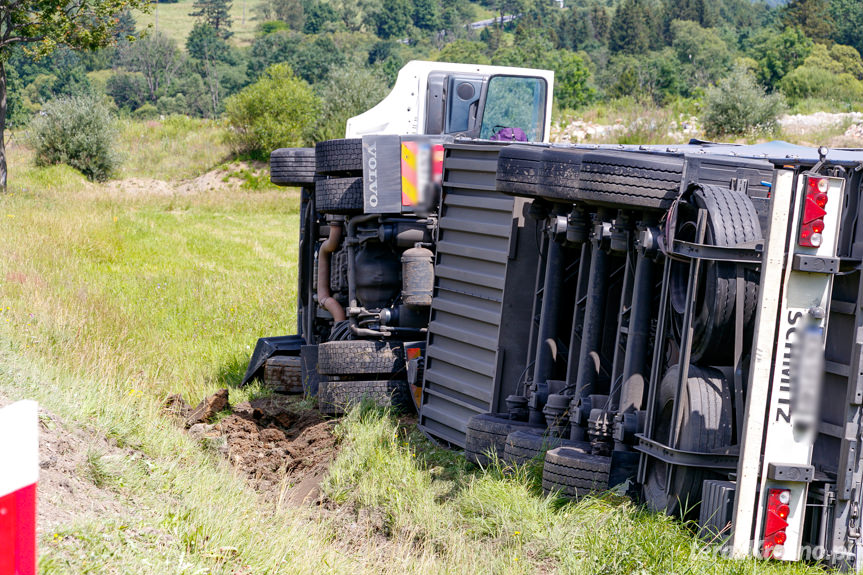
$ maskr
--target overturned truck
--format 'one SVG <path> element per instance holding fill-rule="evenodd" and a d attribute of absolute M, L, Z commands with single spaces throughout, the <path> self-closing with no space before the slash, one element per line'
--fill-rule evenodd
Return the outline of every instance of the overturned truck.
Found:
<path fill-rule="evenodd" d="M 463 246 L 500 244 L 496 253 L 454 258 L 438 253 L 430 320 L 419 425 L 433 438 L 465 449 L 466 457 L 482 465 L 497 457 L 512 463 L 543 461 L 543 488 L 574 497 L 616 487 L 656 510 L 698 520 L 703 532 L 737 556 L 753 555 L 780 560 L 819 559 L 843 567 L 859 567 L 860 446 L 863 379 L 860 294 L 863 247 L 858 229 L 863 152 L 796 147 L 782 143 L 738 147 L 695 142 L 677 147 L 552 147 L 513 145 L 497 150 L 478 142 L 459 142 L 446 147 L 439 242 L 448 241 L 448 217 L 455 210 L 461 220 L 467 203 L 477 222 Z M 505 197 L 516 197 L 509 230 L 482 226 L 486 207 Z M 473 164 L 470 179 L 462 172 L 480 151 L 497 159 L 494 171 Z"/>
<path fill-rule="evenodd" d="M 735 555 L 783 560 L 814 559 L 845 568 L 860 569 L 861 435 L 863 388 L 860 203 L 863 151 L 802 148 L 782 143 L 736 146 L 698 142 L 677 146 L 550 146 L 548 140 L 552 74 L 542 71 L 413 62 L 401 73 L 392 94 L 380 105 L 348 122 L 348 139 L 320 143 L 315 149 L 277 149 L 270 158 L 273 182 L 302 187 L 297 335 L 260 339 L 244 380 L 263 377 L 280 389 L 317 395 L 321 411 L 336 415 L 361 397 L 419 411 L 419 427 L 436 442 L 459 449 L 480 466 L 498 458 L 514 464 L 542 462 L 544 489 L 572 497 L 615 489 L 655 509 L 698 521 L 705 535 Z"/>

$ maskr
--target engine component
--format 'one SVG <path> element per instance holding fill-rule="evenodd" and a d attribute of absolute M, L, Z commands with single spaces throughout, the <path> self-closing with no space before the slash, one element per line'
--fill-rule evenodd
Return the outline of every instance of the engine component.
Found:
<path fill-rule="evenodd" d="M 370 242 L 361 246 L 355 253 L 354 261 L 355 271 L 356 298 L 362 306 L 371 309 L 386 307 L 398 294 L 401 287 L 400 276 L 400 266 L 397 256 L 387 247 L 377 243 Z"/>

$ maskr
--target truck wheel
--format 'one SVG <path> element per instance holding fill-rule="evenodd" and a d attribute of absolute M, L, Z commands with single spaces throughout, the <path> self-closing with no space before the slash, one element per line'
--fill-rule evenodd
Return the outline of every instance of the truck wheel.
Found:
<path fill-rule="evenodd" d="M 690 365 L 688 378 L 683 387 L 679 413 L 681 421 L 674 448 L 687 451 L 706 453 L 729 446 L 732 439 L 732 405 L 729 385 L 722 373 L 714 368 Z M 651 509 L 675 515 L 690 515 L 693 506 L 700 500 L 702 484 L 708 472 L 702 468 L 669 465 L 649 457 L 643 492 L 644 500 Z M 668 444 L 673 423 L 672 419 L 679 368 L 676 364 L 667 371 L 660 385 L 657 424 L 654 435 L 657 440 Z M 669 488 L 667 479 L 669 472 L 673 474 Z"/>
<path fill-rule="evenodd" d="M 403 411 L 409 411 L 413 403 L 409 395 L 407 382 L 403 380 L 357 380 L 335 381 L 327 381 L 327 390 L 325 396 L 319 396 L 319 408 L 321 412 L 330 415 L 340 415 L 346 413 L 351 407 L 360 403 L 364 400 L 369 400 L 382 407 L 391 407 Z"/>
<path fill-rule="evenodd" d="M 328 381 L 323 377 L 318 384 L 318 392 L 317 394 L 318 408 L 321 413 L 325 415 L 337 415 L 334 411 L 334 407 L 329 395 L 328 386 Z"/>
<path fill-rule="evenodd" d="M 363 197 L 363 181 L 361 177 L 351 177 L 349 178 L 326 178 L 317 180 L 315 186 L 315 205 L 318 212 L 329 214 L 353 215 L 362 213 L 364 208 Z"/>
<path fill-rule="evenodd" d="M 543 153 L 546 147 L 517 145 L 503 147 L 499 155 L 497 167 L 496 186 L 498 191 L 520 196 L 534 197 L 538 196 L 540 192 L 541 174 L 543 166 Z"/>
<path fill-rule="evenodd" d="M 363 171 L 362 160 L 362 138 L 353 138 L 351 139 L 339 139 L 323 141 L 316 145 L 315 153 L 317 173 L 325 175 L 361 176 Z"/>
<path fill-rule="evenodd" d="M 724 364 L 733 358 L 735 329 L 735 309 L 737 286 L 736 264 L 706 261 L 702 263 L 693 322 L 691 361 L 697 363 Z M 744 194 L 714 185 L 701 185 L 692 192 L 692 204 L 680 206 L 678 239 L 694 240 L 697 208 L 707 209 L 706 245 L 729 246 L 760 240 L 762 236 L 757 213 L 750 199 Z M 678 343 L 682 332 L 690 265 L 683 262 L 673 262 L 671 274 L 671 297 L 674 330 Z M 752 268 L 745 268 L 744 324 L 749 325 L 754 318 L 757 304 L 757 274 Z M 745 350 L 749 342 L 744 342 Z"/>
<path fill-rule="evenodd" d="M 315 183 L 315 150 L 311 148 L 281 148 L 271 152 L 270 159 L 271 183 L 281 186 L 308 186 Z"/>
<path fill-rule="evenodd" d="M 591 445 L 587 442 L 580 442 L 547 435 L 541 430 L 521 430 L 510 433 L 506 438 L 504 452 L 504 459 L 509 463 L 516 465 L 522 465 L 537 461 L 542 462 L 547 451 L 561 446 L 574 447 L 585 450 L 589 452 Z"/>
<path fill-rule="evenodd" d="M 550 197 L 575 202 L 582 202 L 593 205 L 627 209 L 639 208 L 667 210 L 679 195 L 683 177 L 684 157 L 677 156 L 609 150 L 586 151 L 578 150 L 550 150 L 546 156 L 546 177 L 544 183 Z"/>
<path fill-rule="evenodd" d="M 264 385 L 269 388 L 278 393 L 291 394 L 296 394 L 303 393 L 301 362 L 300 356 L 275 356 L 267 360 L 264 367 Z"/>
<path fill-rule="evenodd" d="M 557 493 L 562 496 L 572 498 L 582 497 L 592 492 L 602 492 L 608 489 L 610 462 L 610 457 L 590 454 L 587 450 L 573 447 L 562 446 L 547 452 L 543 469 L 542 485 L 545 493 Z"/>
<path fill-rule="evenodd" d="M 317 370 L 321 375 L 344 376 L 367 375 L 383 375 L 388 376 L 405 372 L 405 363 L 402 345 L 387 342 L 364 340 L 349 340 L 347 341 L 332 341 L 321 344 L 318 348 L 318 357 Z"/>
<path fill-rule="evenodd" d="M 541 431 L 542 427 L 524 422 L 510 419 L 504 414 L 487 413 L 473 416 L 468 420 L 466 432 L 465 447 L 465 455 L 469 462 L 482 466 L 488 466 L 492 461 L 491 453 L 502 459 L 504 454 L 506 440 L 509 434 L 515 431 L 531 429 Z"/>

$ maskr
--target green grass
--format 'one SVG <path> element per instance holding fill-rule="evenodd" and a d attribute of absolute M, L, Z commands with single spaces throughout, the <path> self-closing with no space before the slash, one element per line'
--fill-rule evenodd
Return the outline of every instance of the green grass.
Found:
<path fill-rule="evenodd" d="M 567 504 L 540 494 L 534 469 L 505 474 L 498 468 L 482 471 L 469 467 L 457 453 L 434 448 L 415 429 L 400 427 L 389 415 L 361 408 L 339 426 L 340 452 L 324 489 L 334 504 L 319 508 L 285 508 L 259 500 L 221 456 L 198 444 L 164 416 L 159 405 L 166 394 L 180 392 L 193 402 L 216 388 L 230 386 L 232 403 L 262 392 L 234 389 L 257 337 L 294 331 L 298 192 L 294 191 L 255 185 L 231 191 L 207 188 L 180 194 L 145 189 L 125 194 L 114 183 L 90 184 L 68 167 L 34 168 L 26 148 L 12 148 L 11 193 L 0 196 L 0 235 L 3 239 L 0 278 L 0 390 L 9 399 L 35 398 L 69 425 L 87 428 L 122 449 L 107 452 L 97 447 L 87 454 L 80 476 L 115 493 L 122 507 L 95 519 L 81 518 L 40 536 L 41 573 L 513 573 L 683 573 L 822 572 L 810 566 L 721 561 L 698 553 L 688 527 L 611 496 Z M 124 147 L 138 142 L 122 172 L 139 178 L 186 179 L 220 164 L 219 154 L 198 149 L 219 131 L 208 123 L 176 127 L 130 123 L 123 128 Z"/>
<path fill-rule="evenodd" d="M 184 50 L 186 39 L 195 22 L 194 18 L 189 15 L 193 10 L 194 0 L 180 0 L 174 3 L 154 3 L 148 13 L 135 13 L 139 29 L 149 26 L 164 33 L 175 41 Z M 232 41 L 239 45 L 250 45 L 255 35 L 255 30 L 259 22 L 255 18 L 255 8 L 267 0 L 234 0 L 230 13 L 233 19 L 232 31 L 233 31 Z"/>
<path fill-rule="evenodd" d="M 820 568 L 806 565 L 724 560 L 704 551 L 687 526 L 662 515 L 648 512 L 625 499 L 610 494 L 569 503 L 542 494 L 537 468 L 505 469 L 499 464 L 481 472 L 433 446 L 413 429 L 401 427 L 389 416 L 370 409 L 357 409 L 344 420 L 340 430 L 345 445 L 331 470 L 327 489 L 333 499 L 343 505 L 375 509 L 381 515 L 375 530 L 387 534 L 387 542 L 396 549 L 413 548 L 413 560 L 427 572 L 500 573 L 705 573 L 722 574 L 763 573 L 824 573 Z"/>
<path fill-rule="evenodd" d="M 186 116 L 171 116 L 162 121 L 156 120 L 142 122 L 128 119 L 120 120 L 120 126 L 118 146 L 123 151 L 124 161 L 119 177 L 151 177 L 169 180 L 194 177 L 229 159 L 232 153 L 225 141 L 225 128 L 217 121 L 190 118 Z"/>

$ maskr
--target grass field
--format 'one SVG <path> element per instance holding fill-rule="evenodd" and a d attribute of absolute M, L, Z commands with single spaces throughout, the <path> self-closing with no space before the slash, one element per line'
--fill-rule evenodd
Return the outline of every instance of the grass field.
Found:
<path fill-rule="evenodd" d="M 0 197 L 0 235 L 3 239 L 0 284 L 0 393 L 11 399 L 33 397 L 69 423 L 105 437 L 120 449 L 109 457 L 95 452 L 81 474 L 111 490 L 123 503 L 122 511 L 66 524 L 40 537 L 42 573 L 552 573 L 824 573 L 819 567 L 757 562 L 730 562 L 700 553 L 687 527 L 612 496 L 567 504 L 540 494 L 534 468 L 511 474 L 469 467 L 459 454 L 434 448 L 418 432 L 377 411 L 357 410 L 337 428 L 342 449 L 323 488 L 331 503 L 323 508 L 282 508 L 261 502 L 220 456 L 194 442 L 163 415 L 159 405 L 167 393 L 181 392 L 192 402 L 218 387 L 231 386 L 232 403 L 261 390 L 234 389 L 256 337 L 291 332 L 294 321 L 298 193 L 269 187 L 184 189 L 176 180 L 198 176 L 223 164 L 218 125 L 190 124 L 126 124 L 121 132 L 128 159 L 122 176 L 152 182 L 130 194 L 113 182 L 92 185 L 68 168 L 34 168 L 26 148 L 12 147 L 10 193 Z"/>
<path fill-rule="evenodd" d="M 186 39 L 193 26 L 195 19 L 189 15 L 193 10 L 194 0 L 180 0 L 174 3 L 154 3 L 148 13 L 139 13 L 135 15 L 139 27 L 151 26 L 156 29 L 161 31 L 177 42 L 178 45 L 184 48 Z M 250 44 L 253 39 L 257 24 L 255 8 L 264 2 L 264 0 L 234 0 L 230 13 L 233 19 L 232 30 L 234 34 L 232 38 L 234 42 L 240 45 Z"/>

